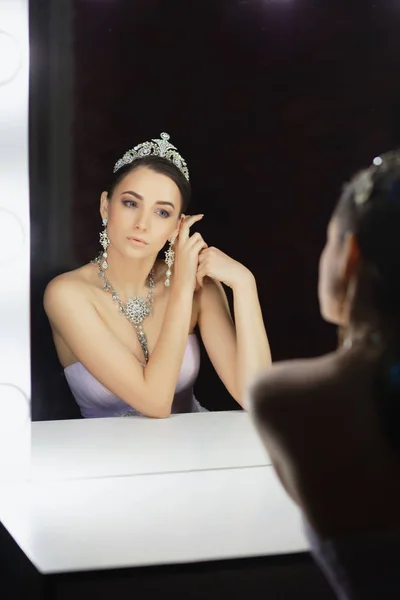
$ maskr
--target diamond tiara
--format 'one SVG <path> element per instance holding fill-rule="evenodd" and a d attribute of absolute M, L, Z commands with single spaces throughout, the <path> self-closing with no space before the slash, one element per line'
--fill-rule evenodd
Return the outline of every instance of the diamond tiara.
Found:
<path fill-rule="evenodd" d="M 175 146 L 169 142 L 170 137 L 168 133 L 164 132 L 160 134 L 160 139 L 153 139 L 150 141 L 144 142 L 127 151 L 116 163 L 113 170 L 114 173 L 124 166 L 131 163 L 136 160 L 150 156 L 156 156 L 165 158 L 173 163 L 184 175 L 189 182 L 189 172 L 185 161 L 181 155 L 178 152 Z"/>

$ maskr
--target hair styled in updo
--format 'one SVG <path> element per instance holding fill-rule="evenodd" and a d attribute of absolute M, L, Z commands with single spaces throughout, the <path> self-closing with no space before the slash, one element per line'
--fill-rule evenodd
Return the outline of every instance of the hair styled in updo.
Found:
<path fill-rule="evenodd" d="M 345 187 L 334 214 L 339 224 L 340 230 L 343 235 L 351 231 L 356 237 L 365 269 L 372 280 L 374 304 L 374 309 L 383 315 L 392 317 L 396 320 L 400 318 L 400 152 L 392 152 L 375 159 L 376 164 L 357 174 Z M 363 302 L 360 297 L 357 302 Z"/>
<path fill-rule="evenodd" d="M 365 320 L 365 315 L 372 314 L 378 319 L 378 328 L 382 330 L 386 347 L 378 366 L 376 379 L 378 403 L 384 429 L 388 438 L 396 448 L 400 450 L 400 150 L 382 155 L 374 160 L 374 164 L 367 169 L 357 173 L 345 187 L 333 216 L 337 219 L 340 233 L 344 237 L 349 231 L 355 235 L 360 252 L 361 266 L 358 275 L 357 287 L 351 310 L 351 318 L 356 319 L 361 314 Z"/>

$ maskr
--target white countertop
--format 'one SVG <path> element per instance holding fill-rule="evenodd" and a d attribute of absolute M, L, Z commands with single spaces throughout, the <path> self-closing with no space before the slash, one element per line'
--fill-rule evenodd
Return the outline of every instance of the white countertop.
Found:
<path fill-rule="evenodd" d="M 288 498 L 278 481 L 272 467 L 260 467 L 95 479 L 9 484 L 3 486 L 0 501 L 0 520 L 37 569 L 44 574 L 90 570 L 131 567 L 272 555 L 307 550 L 307 544 L 303 534 L 298 510 Z"/>
<path fill-rule="evenodd" d="M 229 411 L 173 415 L 168 419 L 152 419 L 140 417 L 37 422 L 32 423 L 32 478 L 36 480 L 87 478 L 173 472 L 260 466 L 270 465 L 270 461 L 246 412 L 242 411 Z"/>
<path fill-rule="evenodd" d="M 0 520 L 37 569 L 44 574 L 183 563 L 284 554 L 307 550 L 299 512 L 280 485 L 247 413 L 234 411 L 179 415 L 163 420 L 131 418 L 41 422 L 32 423 L 32 474 L 29 481 L 3 483 L 0 498 Z"/>

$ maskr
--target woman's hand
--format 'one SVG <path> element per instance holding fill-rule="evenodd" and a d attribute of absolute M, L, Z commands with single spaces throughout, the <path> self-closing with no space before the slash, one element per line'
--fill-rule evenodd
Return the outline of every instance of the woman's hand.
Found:
<path fill-rule="evenodd" d="M 239 262 L 233 259 L 215 247 L 207 247 L 200 252 L 196 279 L 198 286 L 202 287 L 204 277 L 209 277 L 222 283 L 233 289 L 249 281 L 253 276 L 251 272 Z"/>
<path fill-rule="evenodd" d="M 175 252 L 174 279 L 175 285 L 184 287 L 189 286 L 194 292 L 196 285 L 196 276 L 198 268 L 199 258 L 200 252 L 208 247 L 200 233 L 197 232 L 190 236 L 190 227 L 202 219 L 204 215 L 186 216 L 181 223 L 177 239 Z"/>

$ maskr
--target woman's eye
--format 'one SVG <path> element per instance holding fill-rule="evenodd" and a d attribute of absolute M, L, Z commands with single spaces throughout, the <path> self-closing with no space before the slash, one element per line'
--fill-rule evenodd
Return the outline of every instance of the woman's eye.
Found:
<path fill-rule="evenodd" d="M 135 201 L 131 200 L 127 200 L 123 201 L 123 203 L 125 206 L 131 207 L 134 206 L 132 207 L 137 207 L 137 203 Z"/>
<path fill-rule="evenodd" d="M 130 208 L 137 208 L 138 204 L 136 201 L 132 200 L 128 199 L 130 200 L 124 200 L 122 201 L 124 205 Z M 163 218 L 168 218 L 170 215 L 171 214 L 167 211 L 163 209 L 160 209 L 156 212 Z"/>

